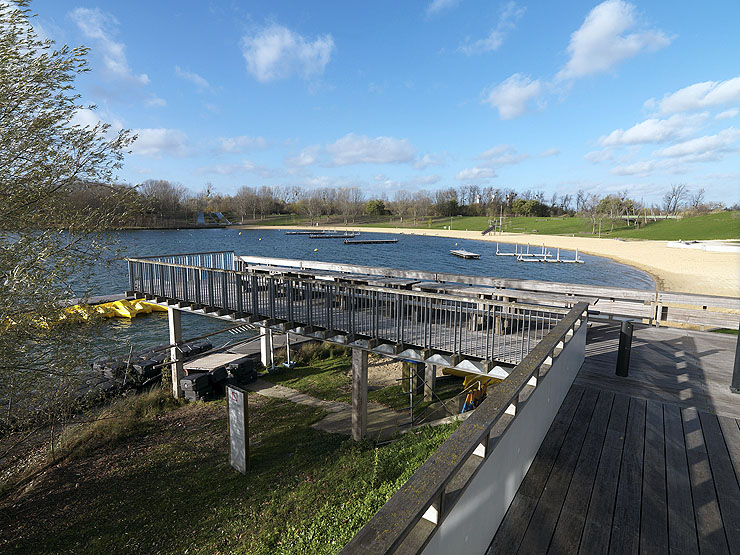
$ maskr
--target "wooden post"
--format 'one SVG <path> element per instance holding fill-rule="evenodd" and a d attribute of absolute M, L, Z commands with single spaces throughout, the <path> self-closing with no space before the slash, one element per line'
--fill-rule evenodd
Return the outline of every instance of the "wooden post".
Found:
<path fill-rule="evenodd" d="M 264 367 L 268 368 L 272 367 L 273 357 L 272 329 L 262 327 L 260 329 L 261 357 L 261 361 Z"/>
<path fill-rule="evenodd" d="M 436 365 L 427 363 L 425 365 L 425 374 L 424 397 L 424 401 L 433 401 L 433 395 L 436 390 Z"/>
<path fill-rule="evenodd" d="M 367 399 L 368 377 L 368 354 L 365 350 L 354 348 L 352 351 L 352 432 L 354 441 L 359 441 L 365 437 L 367 432 Z"/>
<path fill-rule="evenodd" d="M 182 337 L 181 314 L 179 310 L 168 308 L 169 334 L 169 340 L 171 345 L 178 345 L 170 349 L 170 359 L 174 363 L 170 365 L 171 369 L 172 392 L 175 398 L 181 398 L 180 379 L 184 376 L 183 359 L 182 352 L 179 346 L 182 341 Z"/>
<path fill-rule="evenodd" d="M 740 393 L 740 331 L 739 329 L 738 337 L 735 354 L 734 363 L 733 375 L 731 384 L 730 389 L 733 393 Z"/>

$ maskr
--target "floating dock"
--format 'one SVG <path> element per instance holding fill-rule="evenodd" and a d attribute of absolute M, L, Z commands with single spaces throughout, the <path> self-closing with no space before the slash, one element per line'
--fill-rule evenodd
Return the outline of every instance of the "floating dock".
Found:
<path fill-rule="evenodd" d="M 286 231 L 285 234 L 288 235 L 307 235 L 322 234 L 325 232 L 321 231 Z"/>
<path fill-rule="evenodd" d="M 325 233 L 323 234 L 313 234 L 309 235 L 309 238 L 314 239 L 341 239 L 352 238 L 360 235 L 358 233 L 346 234 L 333 234 Z"/>
<path fill-rule="evenodd" d="M 560 248 L 557 249 L 557 255 L 554 259 L 552 253 L 545 248 L 544 243 L 540 252 L 530 252 L 530 245 L 526 244 L 526 253 L 523 246 L 515 244 L 515 252 L 500 252 L 499 247 L 497 242 L 496 249 L 496 256 L 514 256 L 520 262 L 536 262 L 559 263 L 573 263 L 582 264 L 586 262 L 578 257 L 578 248 L 576 250 L 574 259 L 560 259 Z"/>
<path fill-rule="evenodd" d="M 399 239 L 371 239 L 373 240 L 367 239 L 348 239 L 344 241 L 344 244 L 386 244 L 397 243 Z"/>
<path fill-rule="evenodd" d="M 468 259 L 480 259 L 480 254 L 475 253 L 462 249 L 456 250 L 450 250 L 450 254 L 454 255 L 461 258 Z"/>

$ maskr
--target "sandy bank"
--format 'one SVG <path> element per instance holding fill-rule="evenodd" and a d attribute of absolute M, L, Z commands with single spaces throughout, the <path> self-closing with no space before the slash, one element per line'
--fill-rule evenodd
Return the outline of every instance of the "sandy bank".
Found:
<path fill-rule="evenodd" d="M 540 245 L 544 243 L 546 247 L 574 250 L 589 254 L 608 257 L 618 262 L 633 266 L 649 273 L 662 289 L 670 291 L 740 297 L 740 253 L 721 253 L 668 247 L 666 241 L 624 241 L 613 239 L 506 233 L 502 235 L 484 236 L 478 231 L 393 228 L 361 228 L 349 226 L 345 227 L 332 225 L 328 229 L 349 229 L 368 232 L 424 235 L 496 242 Z M 246 229 L 253 228 L 277 229 L 271 226 L 238 226 Z M 289 225 L 278 229 L 290 229 Z M 300 226 L 295 229 L 306 229 Z"/>

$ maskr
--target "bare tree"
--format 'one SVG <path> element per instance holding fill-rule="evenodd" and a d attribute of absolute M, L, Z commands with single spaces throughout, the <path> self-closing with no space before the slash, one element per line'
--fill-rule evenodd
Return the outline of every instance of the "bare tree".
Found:
<path fill-rule="evenodd" d="M 670 214 L 676 214 L 681 207 L 688 193 L 687 185 L 683 184 L 672 185 L 671 189 L 664 195 L 663 202 L 663 206 L 666 212 Z"/>
<path fill-rule="evenodd" d="M 701 188 L 696 192 L 691 194 L 690 199 L 690 204 L 695 210 L 699 210 L 703 207 L 705 194 L 705 189 Z"/>

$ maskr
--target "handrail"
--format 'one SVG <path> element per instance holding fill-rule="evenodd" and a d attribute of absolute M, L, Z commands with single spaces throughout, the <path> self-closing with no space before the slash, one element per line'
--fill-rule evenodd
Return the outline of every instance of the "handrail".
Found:
<path fill-rule="evenodd" d="M 578 325 L 588 307 L 587 303 L 579 302 L 570 311 L 534 348 L 514 369 L 509 376 L 494 389 L 472 414 L 408 480 L 352 539 L 343 549 L 341 553 L 391 553 L 396 550 L 429 509 L 436 506 L 438 513 L 436 525 L 440 524 L 452 507 L 443 500 L 445 489 L 455 477 L 483 441 L 487 457 L 491 451 L 488 438 L 493 428 L 501 419 L 512 404 L 517 404 L 520 395 L 535 374 L 540 380 L 539 371 L 548 358 L 555 358 L 554 352 L 564 339 Z M 471 475 L 463 489 L 472 481 Z"/>
<path fill-rule="evenodd" d="M 510 302 L 463 295 L 455 293 L 451 294 L 400 289 L 379 286 L 359 284 L 336 284 L 341 287 L 351 288 L 360 291 L 390 293 L 410 297 L 454 301 L 489 306 L 513 306 L 538 310 L 542 310 L 544 305 L 520 302 Z M 159 264 L 168 267 L 195 270 L 207 270 L 230 275 L 264 275 L 260 272 L 253 272 L 249 270 L 242 271 L 226 269 L 205 267 L 192 265 L 157 261 L 146 258 L 127 258 L 126 261 L 150 264 Z M 296 276 L 281 276 L 281 279 L 298 283 L 307 283 L 313 280 Z M 547 311 L 559 314 L 567 314 L 570 309 L 553 306 L 546 306 Z"/>

